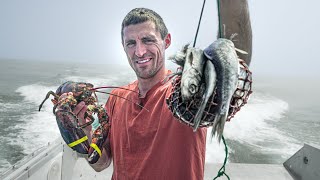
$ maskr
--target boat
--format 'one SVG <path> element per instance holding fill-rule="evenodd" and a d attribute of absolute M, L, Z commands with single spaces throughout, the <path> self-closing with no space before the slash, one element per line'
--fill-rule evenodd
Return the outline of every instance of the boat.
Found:
<path fill-rule="evenodd" d="M 113 170 L 112 165 L 108 168 L 100 172 L 94 171 L 87 162 L 83 155 L 77 153 L 66 145 L 62 138 L 58 138 L 57 140 L 37 150 L 5 171 L 0 175 L 0 179 L 7 180 L 37 180 L 41 179 L 56 180 L 104 179 L 102 180 L 111 179 Z M 228 163 L 226 166 L 226 172 L 231 179 L 244 180 L 261 180 L 265 179 L 280 180 L 320 180 L 320 149 L 306 144 L 303 147 L 282 164 L 255 164 L 233 163 Z M 205 180 L 213 179 L 217 174 L 222 164 L 205 163 Z M 227 179 L 225 176 L 223 177 L 219 177 L 219 179 Z"/>

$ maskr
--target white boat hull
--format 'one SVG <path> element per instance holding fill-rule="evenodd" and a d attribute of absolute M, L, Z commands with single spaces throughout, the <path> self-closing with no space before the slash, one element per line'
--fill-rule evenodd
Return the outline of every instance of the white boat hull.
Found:
<path fill-rule="evenodd" d="M 81 155 L 75 152 L 65 144 L 61 138 L 60 138 L 30 155 L 25 159 L 19 162 L 10 169 L 0 175 L 0 179 L 9 180 L 13 179 L 22 180 L 37 180 L 41 179 L 56 180 L 101 179 L 105 180 L 107 179 L 111 179 L 113 170 L 112 165 L 108 168 L 101 172 L 95 172 Z M 258 179 L 261 180 L 265 179 L 280 180 L 290 180 L 294 179 L 286 169 L 282 164 L 252 164 L 228 163 L 226 167 L 226 173 L 229 175 L 231 179 L 244 180 L 254 180 Z M 217 174 L 222 164 L 205 164 L 205 179 L 213 179 Z M 226 179 L 224 176 L 219 179 Z M 320 175 L 315 177 L 320 179 Z"/>

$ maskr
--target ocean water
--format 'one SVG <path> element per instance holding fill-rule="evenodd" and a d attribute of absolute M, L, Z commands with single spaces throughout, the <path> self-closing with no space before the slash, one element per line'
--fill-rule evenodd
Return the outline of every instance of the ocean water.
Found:
<path fill-rule="evenodd" d="M 44 98 L 47 92 L 51 90 L 55 91 L 59 85 L 68 80 L 90 82 L 96 86 L 109 85 L 119 86 L 127 84 L 135 79 L 134 73 L 127 67 L 113 65 L 61 64 L 56 63 L 7 60 L 0 60 L 0 169 L 0 173 L 41 147 L 54 140 L 60 136 L 52 110 L 52 103 L 48 100 L 44 105 L 40 113 L 37 108 Z M 320 127 L 319 96 L 316 90 L 320 88 L 320 82 L 309 78 L 302 79 L 296 78 L 270 78 L 254 76 L 254 91 L 248 103 L 230 122 L 226 123 L 224 133 L 229 149 L 228 162 L 245 163 L 282 163 L 306 143 L 319 147 Z M 209 137 L 211 129 L 209 127 L 206 152 L 206 162 L 215 163 L 224 161 L 224 147 L 222 143 L 219 145 L 216 140 Z M 98 95 L 101 103 L 106 102 L 107 95 Z"/>

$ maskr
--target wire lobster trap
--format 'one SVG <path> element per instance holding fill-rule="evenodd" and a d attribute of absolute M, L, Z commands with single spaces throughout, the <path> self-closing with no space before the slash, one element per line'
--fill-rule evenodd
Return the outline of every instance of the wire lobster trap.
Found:
<path fill-rule="evenodd" d="M 202 85 L 199 91 L 192 100 L 187 102 L 183 102 L 181 96 L 181 90 L 180 86 L 181 82 L 181 76 L 176 76 L 172 81 L 172 87 L 170 96 L 167 99 L 167 103 L 168 107 L 176 118 L 181 122 L 190 126 L 194 127 L 194 119 L 200 105 L 202 97 L 202 93 L 204 90 Z M 230 121 L 241 108 L 243 106 L 248 102 L 249 97 L 252 92 L 252 74 L 244 60 L 239 59 L 240 70 L 237 87 L 231 99 L 230 105 L 227 118 L 227 121 Z M 199 127 L 207 127 L 213 125 L 218 106 L 218 102 L 215 89 L 208 102 L 203 113 Z"/>

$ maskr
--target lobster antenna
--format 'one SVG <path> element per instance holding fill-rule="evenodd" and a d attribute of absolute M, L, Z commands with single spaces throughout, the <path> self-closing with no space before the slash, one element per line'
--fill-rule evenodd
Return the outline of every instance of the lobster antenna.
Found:
<path fill-rule="evenodd" d="M 93 91 L 93 93 L 97 101 L 98 106 L 99 104 L 98 98 L 95 92 L 97 91 Z"/>
<path fill-rule="evenodd" d="M 128 99 L 124 97 L 122 97 L 118 95 L 110 93 L 99 91 L 96 90 L 96 92 L 107 94 L 115 96 L 126 100 L 137 105 L 142 108 L 149 112 L 149 110 L 144 107 L 143 106 Z"/>
<path fill-rule="evenodd" d="M 125 88 L 121 87 L 113 86 L 100 86 L 102 87 L 91 88 L 90 90 L 104 89 L 107 88 L 117 88 L 121 89 L 126 90 L 137 93 L 139 94 L 139 93 L 130 89 Z"/>
<path fill-rule="evenodd" d="M 117 88 L 125 90 L 131 91 L 135 93 L 138 93 L 139 95 L 139 93 L 130 89 L 125 88 L 116 86 L 102 86 L 98 87 L 89 89 L 92 90 L 96 99 L 98 104 L 99 104 L 98 98 L 95 92 L 100 92 L 102 91 L 97 91 L 97 89 L 113 88 Z"/>

